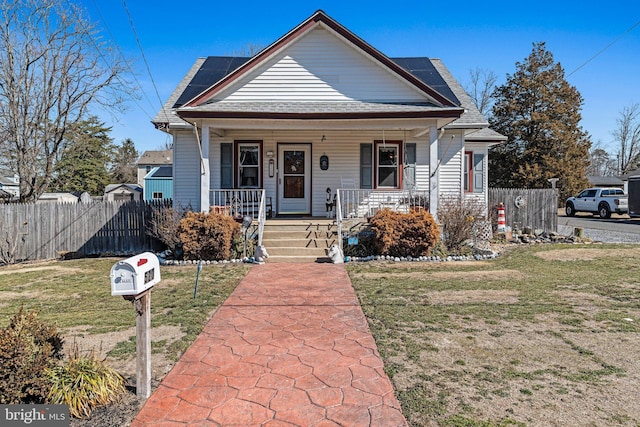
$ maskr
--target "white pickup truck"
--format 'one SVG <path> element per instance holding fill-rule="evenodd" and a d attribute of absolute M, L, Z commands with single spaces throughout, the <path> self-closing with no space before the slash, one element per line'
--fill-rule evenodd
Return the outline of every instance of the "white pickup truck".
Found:
<path fill-rule="evenodd" d="M 609 218 L 612 212 L 619 214 L 624 214 L 628 213 L 628 198 L 622 189 L 614 188 L 590 188 L 583 191 L 575 197 L 571 197 L 566 200 L 565 211 L 567 216 L 574 216 L 576 212 L 590 212 L 598 215 L 602 218 Z"/>

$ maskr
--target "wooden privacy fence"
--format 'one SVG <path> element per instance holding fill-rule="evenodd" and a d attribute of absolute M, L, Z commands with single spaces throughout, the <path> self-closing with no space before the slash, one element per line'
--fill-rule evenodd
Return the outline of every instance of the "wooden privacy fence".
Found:
<path fill-rule="evenodd" d="M 557 216 L 558 196 L 556 190 L 552 189 L 525 189 L 503 188 L 490 188 L 488 194 L 489 209 L 492 210 L 492 216 L 496 216 L 497 206 L 500 203 L 504 203 L 506 224 L 509 228 L 523 230 L 526 226 L 535 229 L 541 229 L 547 232 L 553 232 L 557 231 Z"/>
<path fill-rule="evenodd" d="M 0 205 L 0 265 L 8 255 L 12 256 L 14 261 L 50 259 L 59 257 L 67 253 L 76 253 L 80 255 L 90 255 L 110 253 L 132 254 L 159 248 L 158 242 L 146 234 L 153 208 L 171 204 L 168 202 L 120 201 L 116 202 L 61 203 L 9 204 Z"/>

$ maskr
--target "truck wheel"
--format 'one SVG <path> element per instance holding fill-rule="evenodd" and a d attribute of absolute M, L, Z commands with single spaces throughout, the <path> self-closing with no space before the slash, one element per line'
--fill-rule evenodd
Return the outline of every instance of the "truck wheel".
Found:
<path fill-rule="evenodd" d="M 603 203 L 602 202 L 599 206 L 598 211 L 599 216 L 602 218 L 606 219 L 610 218 L 611 214 L 611 212 L 607 204 Z"/>
<path fill-rule="evenodd" d="M 566 204 L 565 210 L 566 216 L 572 217 L 575 216 L 575 210 L 574 205 L 570 202 Z"/>

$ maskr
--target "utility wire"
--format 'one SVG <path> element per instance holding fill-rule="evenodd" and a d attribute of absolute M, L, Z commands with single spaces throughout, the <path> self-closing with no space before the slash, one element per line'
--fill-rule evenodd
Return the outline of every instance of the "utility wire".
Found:
<path fill-rule="evenodd" d="M 606 46 L 591 57 L 586 61 L 571 72 L 567 76 L 567 78 L 585 66 L 594 59 L 605 51 L 631 31 L 640 24 L 640 21 L 638 21 L 629 28 L 622 34 Z"/>
<path fill-rule="evenodd" d="M 113 40 L 117 50 L 130 72 L 133 77 L 138 88 L 142 92 L 144 97 L 148 103 L 151 108 L 155 108 L 152 102 L 149 98 L 144 90 L 142 85 L 138 79 L 135 72 L 131 68 L 128 63 L 117 42 L 106 21 L 103 16 L 99 7 L 95 0 L 92 0 L 92 2 L 98 14 L 98 15 L 111 39 Z M 154 118 L 139 104 L 136 98 L 132 96 L 133 101 L 150 120 Z"/>
<path fill-rule="evenodd" d="M 130 13 L 125 0 L 123 0 L 123 5 L 129 19 L 130 25 L 135 37 L 144 62 L 156 95 L 160 104 L 161 108 L 165 114 L 168 119 L 169 116 L 165 110 L 164 105 L 160 96 L 148 62 L 145 55 L 140 41 L 137 33 Z"/>
<path fill-rule="evenodd" d="M 86 25 L 86 21 L 82 17 L 78 9 L 67 0 L 67 4 L 74 14 L 78 22 L 83 22 L 82 29 L 85 34 L 90 40 L 94 46 L 96 51 L 100 57 L 108 67 L 110 63 L 105 57 L 102 52 L 102 49 L 89 30 Z M 118 47 L 118 51 L 124 63 L 134 77 L 135 79 L 135 75 L 129 66 L 123 55 L 114 39 L 114 44 Z M 152 118 L 137 101 L 132 97 L 134 101 L 147 116 L 152 120 Z M 125 83 L 118 74 L 116 77 L 120 84 L 126 87 Z M 142 88 L 136 78 L 136 81 L 142 91 Z"/>

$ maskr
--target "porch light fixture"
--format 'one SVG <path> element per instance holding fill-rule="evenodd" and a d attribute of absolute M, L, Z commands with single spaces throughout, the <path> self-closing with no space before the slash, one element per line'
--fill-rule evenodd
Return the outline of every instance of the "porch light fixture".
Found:
<path fill-rule="evenodd" d="M 323 134 L 321 138 L 321 142 L 325 142 L 327 139 L 325 135 Z"/>
<path fill-rule="evenodd" d="M 269 149 L 266 153 L 266 155 L 269 159 L 270 158 L 274 157 L 274 151 L 270 150 Z"/>

